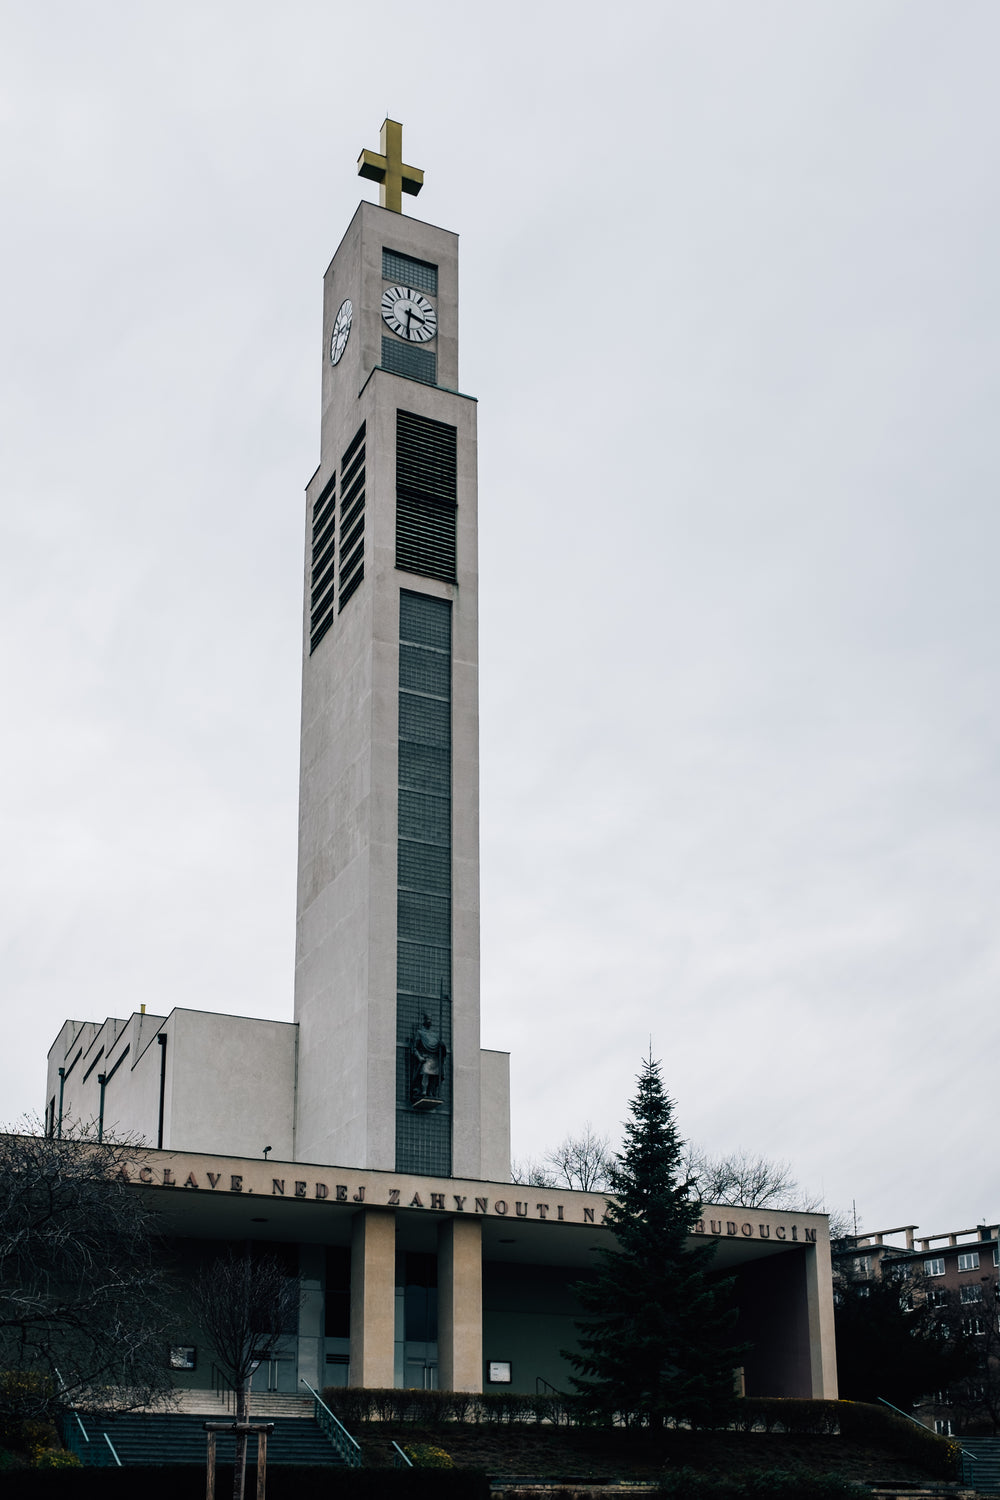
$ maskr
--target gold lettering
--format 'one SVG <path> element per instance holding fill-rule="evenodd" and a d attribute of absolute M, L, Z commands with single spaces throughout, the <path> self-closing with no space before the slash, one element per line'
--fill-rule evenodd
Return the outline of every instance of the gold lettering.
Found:
<path fill-rule="evenodd" d="M 423 1206 L 419 1193 L 415 1193 L 409 1204 L 410 1207 L 415 1207 L 422 1208 Z"/>
<path fill-rule="evenodd" d="M 240 1174 L 233 1174 L 231 1177 L 231 1192 L 242 1192 L 243 1188 L 243 1176 Z"/>
<path fill-rule="evenodd" d="M 361 1203 L 365 1201 L 365 1186 L 361 1185 L 353 1196 L 353 1201 Z"/>
<path fill-rule="evenodd" d="M 285 1188 L 284 1179 L 272 1179 L 272 1195 L 284 1195 Z"/>
<path fill-rule="evenodd" d="M 526 1217 L 528 1212 L 528 1204 L 517 1201 L 515 1201 L 515 1211 L 517 1216 Z"/>
<path fill-rule="evenodd" d="M 505 1200 L 496 1200 L 494 1204 L 494 1210 L 496 1214 L 503 1216 L 507 1214 L 508 1206 Z"/>
<path fill-rule="evenodd" d="M 537 1203 L 536 1206 L 540 1219 L 545 1220 L 546 1218 L 549 1206 L 547 1203 Z"/>
<path fill-rule="evenodd" d="M 400 1189 L 396 1188 L 389 1189 L 389 1206 L 399 1206 L 400 1202 Z"/>
<path fill-rule="evenodd" d="M 583 1219 L 585 1223 L 594 1223 L 594 1209 L 585 1207 L 583 1209 Z"/>
<path fill-rule="evenodd" d="M 460 1212 L 464 1211 L 465 1196 L 453 1195 L 453 1199 L 456 1206 L 456 1210 Z"/>
<path fill-rule="evenodd" d="M 758 1225 L 759 1235 L 762 1238 L 770 1238 L 770 1225 L 762 1223 Z"/>
<path fill-rule="evenodd" d="M 741 1227 L 741 1233 L 745 1236 L 752 1237 L 753 1233 L 753 1227 L 751 1223 L 743 1223 Z"/>
<path fill-rule="evenodd" d="M 714 1235 L 721 1235 L 722 1231 L 722 1221 L 715 1221 L 714 1219 L 710 1219 L 710 1232 Z"/>
<path fill-rule="evenodd" d="M 804 1228 L 804 1237 L 806 1241 L 814 1243 L 816 1242 L 816 1228 Z"/>
<path fill-rule="evenodd" d="M 325 1183 L 317 1182 L 315 1185 L 315 1197 L 318 1199 L 326 1199 L 328 1196 L 328 1188 Z"/>
<path fill-rule="evenodd" d="M 785 1227 L 781 1225 L 775 1227 L 775 1237 L 781 1240 L 785 1240 L 786 1236 Z"/>
<path fill-rule="evenodd" d="M 489 1202 L 487 1198 L 475 1197 L 475 1212 L 485 1214 L 489 1211 Z"/>
<path fill-rule="evenodd" d="M 727 1236 L 735 1236 L 737 1233 L 737 1226 L 735 1222 L 730 1221 L 726 1221 L 726 1230 Z"/>
<path fill-rule="evenodd" d="M 216 1173 L 208 1172 L 207 1175 L 211 1188 L 214 1190 L 221 1178 L 221 1173 Z"/>
<path fill-rule="evenodd" d="M 185 1180 L 184 1186 L 189 1187 L 198 1188 L 198 1183 L 194 1173 L 191 1170 Z"/>
<path fill-rule="evenodd" d="M 430 1195 L 430 1206 L 432 1210 L 445 1210 L 444 1194 L 433 1192 Z"/>
<path fill-rule="evenodd" d="M 164 1186 L 173 1186 L 177 1185 L 173 1179 L 172 1170 L 166 1167 L 163 1170 L 163 1174 L 162 1181 Z"/>

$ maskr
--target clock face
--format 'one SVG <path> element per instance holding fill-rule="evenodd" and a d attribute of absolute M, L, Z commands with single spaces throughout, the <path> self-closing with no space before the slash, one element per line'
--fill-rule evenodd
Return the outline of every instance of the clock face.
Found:
<path fill-rule="evenodd" d="M 347 344 L 351 328 L 353 315 L 352 301 L 345 299 L 338 310 L 332 333 L 330 353 L 331 363 L 336 366 L 342 356 Z"/>
<path fill-rule="evenodd" d="M 415 289 L 398 285 L 386 290 L 383 294 L 381 304 L 382 317 L 389 328 L 409 341 L 423 343 L 434 337 L 438 328 L 435 309 L 428 299 Z"/>

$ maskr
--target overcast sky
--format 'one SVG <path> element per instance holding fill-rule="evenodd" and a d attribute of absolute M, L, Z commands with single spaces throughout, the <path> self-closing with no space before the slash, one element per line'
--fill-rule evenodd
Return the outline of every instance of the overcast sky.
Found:
<path fill-rule="evenodd" d="M 4 498 L 0 563 L 2 1118 L 44 1108 L 44 1056 L 62 1021 L 184 1006 L 291 1019 L 304 487 L 318 460 L 322 274 L 360 198 L 378 193 L 354 168 L 387 112 L 404 122 L 404 158 L 427 173 L 413 212 L 462 236 L 461 387 L 479 398 L 484 1045 L 512 1050 L 514 1153 L 535 1155 L 587 1121 L 616 1136 L 650 1038 L 686 1135 L 712 1151 L 744 1147 L 789 1160 L 802 1183 L 871 1228 L 916 1221 L 928 1233 L 1000 1218 L 997 1100 L 1000 856 L 997 471 L 1000 9 L 993 0 L 743 0 L 635 3 L 382 4 L 8 0 L 0 6 Z"/>

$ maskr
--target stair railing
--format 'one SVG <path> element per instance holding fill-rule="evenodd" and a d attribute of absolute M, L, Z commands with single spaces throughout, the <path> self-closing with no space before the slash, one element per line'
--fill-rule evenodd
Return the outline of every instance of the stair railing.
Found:
<path fill-rule="evenodd" d="M 314 1417 L 324 1434 L 348 1467 L 361 1467 L 362 1461 L 360 1446 L 322 1399 L 320 1395 L 304 1378 L 300 1377 L 300 1384 L 304 1385 L 314 1398 Z"/>
<path fill-rule="evenodd" d="M 121 1460 L 106 1430 L 103 1435 L 115 1465 L 122 1467 Z"/>
<path fill-rule="evenodd" d="M 971 1485 L 974 1480 L 974 1467 L 977 1461 L 977 1456 L 960 1446 L 962 1474 L 962 1482 Z M 884 1398 L 877 1398 L 879 1402 L 898 1414 L 920 1426 L 925 1431 L 930 1431 L 927 1427 L 910 1414 L 902 1411 Z"/>
<path fill-rule="evenodd" d="M 232 1383 L 222 1370 L 213 1361 L 211 1368 L 212 1389 L 217 1398 L 223 1401 L 227 1411 L 233 1410 L 235 1391 Z"/>
<path fill-rule="evenodd" d="M 393 1467 L 399 1469 L 404 1468 L 413 1468 L 414 1464 L 405 1451 L 401 1448 L 397 1442 L 393 1440 L 391 1446 L 395 1451 L 393 1459 Z"/>

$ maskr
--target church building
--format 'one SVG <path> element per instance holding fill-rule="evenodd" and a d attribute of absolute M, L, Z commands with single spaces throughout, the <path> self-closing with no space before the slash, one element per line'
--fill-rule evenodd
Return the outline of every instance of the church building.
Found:
<path fill-rule="evenodd" d="M 189 1009 L 63 1024 L 49 1054 L 45 1129 L 56 1136 L 75 1119 L 149 1143 L 135 1190 L 153 1194 L 183 1263 L 227 1242 L 255 1240 L 280 1249 L 305 1286 L 298 1327 L 255 1378 L 255 1387 L 287 1390 L 328 1385 L 433 1386 L 463 1390 L 568 1388 L 568 1364 L 559 1351 L 575 1344 L 573 1283 L 587 1274 L 597 1248 L 611 1243 L 601 1194 L 511 1184 L 508 1055 L 480 1047 L 477 474 L 476 400 L 459 390 L 458 236 L 402 213 L 402 195 L 419 193 L 424 174 L 402 162 L 401 126 L 386 119 L 378 152 L 363 151 L 358 172 L 380 184 L 380 205 L 361 202 L 324 276 L 320 465 L 307 485 L 296 956 L 293 1021 L 267 1021 Z M 836 1395 L 829 1240 L 826 1216 L 706 1206 L 697 1232 L 718 1240 L 717 1266 L 736 1278 L 749 1393 L 822 1397 Z M 209 1385 L 210 1355 L 192 1328 L 190 1345 L 173 1356 L 178 1385 Z"/>

